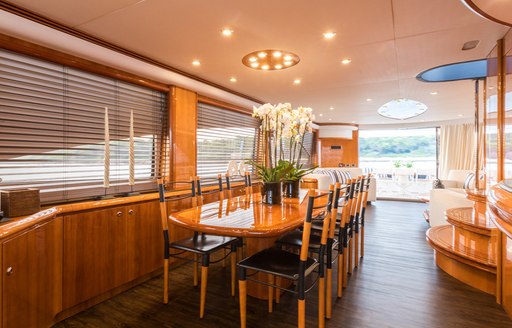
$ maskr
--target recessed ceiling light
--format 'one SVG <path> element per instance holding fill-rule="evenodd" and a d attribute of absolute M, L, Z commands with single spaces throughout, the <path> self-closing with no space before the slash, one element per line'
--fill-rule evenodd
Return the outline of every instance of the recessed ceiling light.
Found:
<path fill-rule="evenodd" d="M 371 102 L 373 100 L 371 98 L 367 98 L 366 100 L 367 102 Z"/>
<path fill-rule="evenodd" d="M 329 110 L 333 110 L 335 108 L 331 106 L 330 108 L 329 106 Z"/>
<path fill-rule="evenodd" d="M 234 82 L 232 83 L 237 82 L 237 79 L 235 77 L 231 77 L 230 80 L 230 82 Z"/>
<path fill-rule="evenodd" d="M 341 62 L 342 64 L 346 65 L 350 63 L 351 63 L 351 59 L 349 58 L 344 58 L 346 59 L 342 59 Z"/>
<path fill-rule="evenodd" d="M 463 117 L 463 114 L 458 114 L 458 117 Z"/>
<path fill-rule="evenodd" d="M 242 63 L 246 66 L 256 69 L 261 70 L 279 70 L 291 67 L 299 63 L 300 59 L 297 55 L 288 51 L 283 50 L 271 49 L 267 49 L 265 50 L 258 50 L 250 53 L 246 55 L 242 58 Z M 252 65 L 254 63 L 260 63 L 256 66 Z"/>
<path fill-rule="evenodd" d="M 437 91 L 433 91 L 429 93 L 432 95 L 436 95 L 439 93 Z"/>
<path fill-rule="evenodd" d="M 329 32 L 323 33 L 324 38 L 327 39 L 331 39 L 335 37 L 336 33 L 337 32 L 333 32 L 331 31 Z"/>
<path fill-rule="evenodd" d="M 222 34 L 225 36 L 230 36 L 232 35 L 234 31 L 233 30 L 228 28 L 224 28 L 222 31 Z"/>
<path fill-rule="evenodd" d="M 318 115 L 321 117 L 324 115 L 321 113 Z"/>
<path fill-rule="evenodd" d="M 295 84 L 300 84 L 301 82 L 301 80 L 300 79 L 296 79 L 292 82 Z"/>
<path fill-rule="evenodd" d="M 200 66 L 201 64 L 199 60 L 193 60 L 192 63 L 192 65 L 196 66 Z"/>
<path fill-rule="evenodd" d="M 259 63 L 255 62 L 254 62 L 249 65 L 253 68 L 255 68 L 259 67 Z"/>
<path fill-rule="evenodd" d="M 357 121 L 353 121 L 350 123 L 355 123 Z"/>
<path fill-rule="evenodd" d="M 327 120 L 332 121 L 332 119 L 330 118 Z"/>

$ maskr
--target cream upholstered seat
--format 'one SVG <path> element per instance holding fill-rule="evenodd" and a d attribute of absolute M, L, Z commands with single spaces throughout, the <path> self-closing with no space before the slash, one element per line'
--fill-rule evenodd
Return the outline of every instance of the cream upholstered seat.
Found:
<path fill-rule="evenodd" d="M 444 189 L 432 189 L 430 193 L 429 214 L 430 221 L 429 222 L 431 227 L 446 224 L 445 211 L 450 208 L 465 207 L 471 207 L 474 203 L 467 199 L 464 187 L 464 183 L 469 174 L 473 174 L 475 172 L 471 170 L 449 170 L 448 179 L 440 181 L 444 184 Z M 472 188 L 471 184 L 469 187 Z"/>

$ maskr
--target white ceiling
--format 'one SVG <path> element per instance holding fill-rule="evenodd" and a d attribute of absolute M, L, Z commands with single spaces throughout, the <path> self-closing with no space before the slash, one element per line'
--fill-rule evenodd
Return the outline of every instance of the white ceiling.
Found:
<path fill-rule="evenodd" d="M 318 122 L 355 122 L 359 124 L 396 124 L 395 120 L 383 118 L 376 111 L 382 104 L 399 97 L 421 101 L 429 107 L 426 113 L 404 122 L 428 122 L 458 119 L 461 114 L 469 119 L 473 112 L 473 82 L 467 81 L 432 84 L 419 82 L 414 78 L 418 73 L 434 66 L 486 57 L 495 44 L 509 29 L 474 14 L 458 0 L 326 0 L 322 1 L 298 0 L 260 1 L 218 0 L 213 1 L 199 0 L 176 1 L 166 0 L 37 0 L 12 0 L 13 3 L 59 22 L 195 75 L 237 91 L 268 102 L 291 102 L 293 106 L 308 106 L 313 108 Z M 287 50 L 299 55 L 301 62 L 294 67 L 281 71 L 262 71 L 249 69 L 241 64 L 242 57 L 252 51 L 271 48 Z M 480 39 L 478 48 L 468 51 L 460 50 L 465 41 Z M 220 32 L 223 27 L 230 27 L 235 31 L 231 38 L 223 37 Z M 324 40 L 321 34 L 329 30 L 338 33 L 333 40 Z M 341 65 L 340 60 L 347 57 L 353 59 L 350 65 Z M 200 59 L 201 67 L 191 66 L 192 59 Z M 298 85 L 292 84 L 297 77 L 303 82 Z M 236 84 L 229 81 L 230 77 L 236 77 Z"/>

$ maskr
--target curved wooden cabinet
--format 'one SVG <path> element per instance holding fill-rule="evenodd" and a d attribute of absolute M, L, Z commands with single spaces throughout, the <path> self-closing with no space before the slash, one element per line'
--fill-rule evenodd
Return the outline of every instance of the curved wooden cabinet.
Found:
<path fill-rule="evenodd" d="M 490 218 L 500 231 L 499 239 L 498 256 L 499 265 L 498 272 L 498 279 L 501 283 L 500 285 L 501 303 L 511 318 L 512 316 L 512 193 L 503 189 L 498 186 L 494 186 L 488 196 L 488 213 Z"/>

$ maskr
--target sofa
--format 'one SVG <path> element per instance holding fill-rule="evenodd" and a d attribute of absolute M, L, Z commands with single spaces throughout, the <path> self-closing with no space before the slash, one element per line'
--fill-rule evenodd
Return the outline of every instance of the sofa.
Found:
<path fill-rule="evenodd" d="M 461 207 L 473 207 L 473 202 L 467 199 L 464 187 L 464 184 L 469 175 L 475 174 L 473 170 L 450 170 L 446 180 L 441 180 L 441 182 L 444 186 L 444 189 L 433 189 L 430 191 L 429 212 L 429 222 L 431 227 L 447 224 L 445 213 L 447 209 Z M 470 182 L 469 188 L 474 188 L 474 178 L 472 183 Z"/>
<path fill-rule="evenodd" d="M 337 182 L 331 177 L 333 176 L 324 172 L 327 171 L 331 171 L 335 170 L 341 172 L 349 173 L 352 178 L 355 178 L 364 174 L 362 168 L 350 167 L 328 167 L 326 168 L 320 168 L 316 169 L 313 173 L 306 175 L 305 178 L 313 178 L 317 180 L 319 189 L 328 189 L 330 184 Z M 368 201 L 370 202 L 376 200 L 376 180 L 373 176 L 370 180 L 370 185 L 368 193 Z"/>

